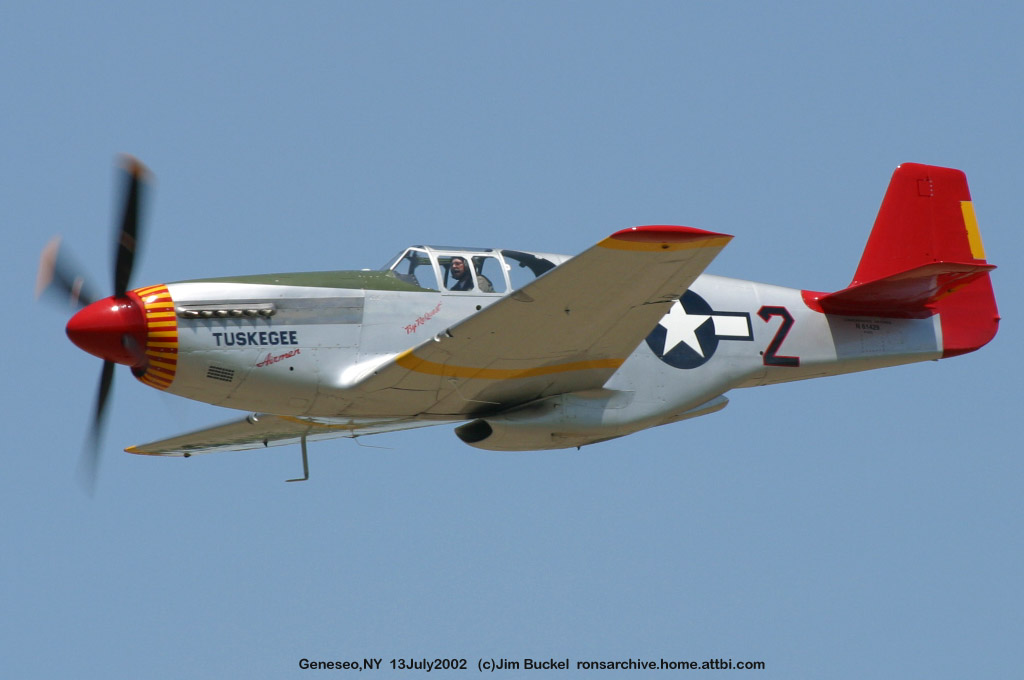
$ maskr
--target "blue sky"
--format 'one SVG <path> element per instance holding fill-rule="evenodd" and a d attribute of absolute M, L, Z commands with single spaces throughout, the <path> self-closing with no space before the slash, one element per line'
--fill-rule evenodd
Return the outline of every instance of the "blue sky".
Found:
<path fill-rule="evenodd" d="M 1020 202 L 1024 12 L 1009 3 L 867 3 L 824 9 L 817 3 L 429 3 L 100 3 L 25 3 L 0 10 L 0 200 L 8 262 L 1 275 L 12 308 L 3 335 L 5 454 L 0 483 L 0 665 L 10 677 L 282 678 L 300 674 L 299 659 L 432 657 L 617 659 L 648 658 L 764 660 L 768 669 L 751 677 L 1007 677 L 1019 672 L 1024 603 L 1020 578 L 1024 469 L 1019 450 Z M 722 413 L 572 452 L 497 454 L 467 448 L 445 427 L 311 446 L 312 481 L 285 485 L 302 470 L 294 449 L 165 460 L 121 454 L 122 447 L 233 418 L 235 414 L 163 395 L 118 372 L 96 497 L 84 495 L 74 475 L 101 365 L 65 339 L 66 310 L 32 301 L 38 251 L 58 232 L 102 290 L 109 286 L 116 152 L 140 156 L 157 175 L 135 282 L 139 285 L 215 275 L 373 267 L 412 242 L 455 243 L 576 253 L 621 227 L 654 223 L 682 224 L 736 235 L 710 272 L 814 290 L 837 290 L 849 282 L 892 169 L 904 160 L 952 166 L 967 171 L 1004 322 L 995 341 L 978 353 L 943 362 L 738 392 Z"/>

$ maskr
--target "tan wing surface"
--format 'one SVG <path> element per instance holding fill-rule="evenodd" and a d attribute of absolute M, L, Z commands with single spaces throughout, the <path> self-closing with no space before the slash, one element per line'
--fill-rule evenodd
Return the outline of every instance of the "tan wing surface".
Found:
<path fill-rule="evenodd" d="M 253 414 L 245 419 L 191 432 L 162 440 L 129 447 L 125 450 L 130 453 L 150 455 L 181 456 L 227 451 L 236 451 L 299 443 L 304 435 L 309 442 L 341 437 L 352 438 L 365 435 L 436 425 L 439 421 L 416 421 L 405 419 L 343 419 L 305 418 L 264 414 Z"/>
<path fill-rule="evenodd" d="M 356 394 L 353 414 L 440 417 L 465 417 L 496 410 L 549 395 L 601 387 L 729 241 L 731 236 L 678 226 L 646 226 L 620 231 L 424 344 L 407 351 L 379 367 L 351 388 Z"/>

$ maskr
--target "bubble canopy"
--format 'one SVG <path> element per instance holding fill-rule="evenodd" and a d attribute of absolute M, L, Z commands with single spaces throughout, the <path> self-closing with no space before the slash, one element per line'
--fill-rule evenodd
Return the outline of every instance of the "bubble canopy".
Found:
<path fill-rule="evenodd" d="M 381 269 L 392 272 L 398 279 L 425 289 L 459 293 L 490 294 L 504 294 L 518 289 L 569 258 L 563 255 L 506 249 L 491 249 L 445 246 L 428 246 L 418 245 L 407 248 L 389 260 Z"/>

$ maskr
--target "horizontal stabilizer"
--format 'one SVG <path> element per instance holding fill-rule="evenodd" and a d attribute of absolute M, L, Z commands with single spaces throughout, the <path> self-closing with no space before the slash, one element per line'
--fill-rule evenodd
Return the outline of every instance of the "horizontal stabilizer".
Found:
<path fill-rule="evenodd" d="M 919 266 L 875 280 L 851 286 L 845 289 L 818 297 L 816 301 L 820 311 L 830 314 L 903 318 L 927 318 L 935 313 L 934 304 L 947 295 L 995 269 L 995 265 L 961 262 L 938 262 Z"/>

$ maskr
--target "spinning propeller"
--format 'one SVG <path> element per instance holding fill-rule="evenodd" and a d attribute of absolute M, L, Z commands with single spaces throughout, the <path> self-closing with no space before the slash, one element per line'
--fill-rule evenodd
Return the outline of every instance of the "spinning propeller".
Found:
<path fill-rule="evenodd" d="M 67 253 L 61 250 L 59 238 L 53 240 L 44 249 L 41 260 L 36 295 L 48 292 L 64 295 L 73 307 L 80 308 L 67 324 L 66 331 L 72 342 L 84 350 L 104 360 L 102 368 L 92 421 L 82 454 L 81 473 L 90 492 L 94 489 L 100 458 L 100 442 L 105 420 L 105 411 L 111 392 L 115 364 L 125 364 L 136 370 L 144 369 L 147 361 L 144 350 L 146 334 L 145 317 L 137 297 L 128 292 L 139 236 L 139 218 L 149 172 L 141 162 L 131 156 L 122 156 L 119 162 L 124 179 L 123 212 L 115 237 L 115 261 L 112 296 L 98 300 L 86 286 L 84 276 Z"/>

